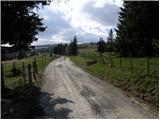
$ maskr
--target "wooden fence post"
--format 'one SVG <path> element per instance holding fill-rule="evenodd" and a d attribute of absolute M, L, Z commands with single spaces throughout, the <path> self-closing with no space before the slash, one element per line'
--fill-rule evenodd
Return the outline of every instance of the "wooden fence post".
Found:
<path fill-rule="evenodd" d="M 150 71 L 149 60 L 149 56 L 147 56 L 147 74 L 149 77 Z"/>
<path fill-rule="evenodd" d="M 13 63 L 13 69 L 17 68 L 15 66 L 15 60 Z"/>
<path fill-rule="evenodd" d="M 15 60 L 13 63 L 13 67 L 11 71 L 12 71 L 12 75 L 15 76 L 16 76 L 16 69 Z"/>
<path fill-rule="evenodd" d="M 26 79 L 25 68 L 24 61 L 22 64 L 22 72 L 23 76 L 24 84 L 26 83 Z"/>
<path fill-rule="evenodd" d="M 36 74 L 38 74 L 37 66 L 36 57 L 34 55 L 34 65 Z"/>
<path fill-rule="evenodd" d="M 109 55 L 110 61 L 110 67 L 113 67 L 112 57 L 112 53 L 110 51 Z"/>
<path fill-rule="evenodd" d="M 45 66 L 46 64 L 46 53 L 45 55 Z"/>
<path fill-rule="evenodd" d="M 31 64 L 28 64 L 28 75 L 29 81 L 29 85 L 32 85 L 32 77 L 31 68 Z"/>
<path fill-rule="evenodd" d="M 87 60 L 89 60 L 89 53 L 87 51 Z"/>
<path fill-rule="evenodd" d="M 131 73 L 133 73 L 133 69 L 132 62 L 132 54 L 130 52 L 130 69 Z"/>
<path fill-rule="evenodd" d="M 102 64 L 104 64 L 103 52 L 102 54 L 101 52 L 101 56 Z"/>
<path fill-rule="evenodd" d="M 3 91 L 5 88 L 4 76 L 4 72 L 3 63 L 1 63 L 1 86 Z"/>
<path fill-rule="evenodd" d="M 97 61 L 97 55 L 95 53 L 94 59 Z"/>
<path fill-rule="evenodd" d="M 120 66 L 122 70 L 122 60 L 120 55 Z"/>
<path fill-rule="evenodd" d="M 101 54 L 99 52 L 99 63 L 101 63 Z"/>
<path fill-rule="evenodd" d="M 85 56 L 83 57 L 87 59 L 87 53 L 84 53 Z"/>
<path fill-rule="evenodd" d="M 35 80 L 36 78 L 36 74 L 35 65 L 35 61 L 33 61 L 32 64 L 33 68 L 32 66 L 33 70 L 33 76 Z"/>
<path fill-rule="evenodd" d="M 43 66 L 43 54 L 42 56 L 42 68 Z"/>

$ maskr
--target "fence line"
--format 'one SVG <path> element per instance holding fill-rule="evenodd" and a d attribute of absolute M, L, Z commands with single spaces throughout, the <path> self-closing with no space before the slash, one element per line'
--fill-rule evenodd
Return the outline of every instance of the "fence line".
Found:
<path fill-rule="evenodd" d="M 38 70 L 40 66 L 43 70 L 43 68 L 48 62 L 47 57 L 49 55 L 44 54 L 46 55 L 42 55 L 42 60 L 40 55 L 38 60 L 35 55 L 33 58 L 33 59 L 26 62 L 24 61 L 13 61 L 13 63 L 9 63 L 9 65 L 6 72 L 7 72 L 6 75 L 8 77 L 16 77 L 18 76 L 17 80 L 20 76 L 22 78 L 23 82 L 23 84 L 32 84 L 34 79 L 36 83 L 37 82 L 38 74 Z M 1 83 L 5 82 L 5 69 L 3 63 L 1 63 Z M 52 57 L 54 56 L 49 56 Z M 42 63 L 42 67 L 41 65 Z M 3 85 L 2 86 L 3 88 Z"/>
<path fill-rule="evenodd" d="M 119 59 L 119 65 L 118 65 L 121 70 L 125 70 L 125 68 L 127 68 L 129 69 L 131 74 L 134 73 L 134 69 L 133 60 L 134 60 L 131 54 L 129 57 L 129 64 L 126 65 L 129 67 L 125 67 L 125 65 L 123 64 L 126 64 L 122 62 L 124 61 L 125 62 L 125 59 L 122 60 L 122 57 L 120 56 L 115 58 L 111 58 L 110 54 L 109 54 L 108 58 L 105 54 L 104 57 L 107 63 L 110 67 L 117 67 L 116 65 L 113 66 L 113 65 L 114 61 L 112 60 L 117 59 Z M 100 54 L 98 58 L 97 55 L 99 53 L 90 53 L 86 52 L 88 53 L 80 53 L 80 56 L 87 59 L 92 59 L 93 60 L 94 59 L 99 59 L 97 61 L 99 62 L 97 63 L 102 63 L 102 61 L 100 57 Z M 150 64 L 151 64 L 149 60 L 149 57 L 146 57 L 146 73 L 149 77 L 150 73 Z"/>

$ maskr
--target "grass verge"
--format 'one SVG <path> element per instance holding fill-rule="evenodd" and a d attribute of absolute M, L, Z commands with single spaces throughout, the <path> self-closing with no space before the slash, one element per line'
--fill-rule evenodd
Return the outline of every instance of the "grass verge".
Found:
<path fill-rule="evenodd" d="M 159 90 L 158 71 L 158 58 L 152 58 L 150 62 L 155 64 L 151 64 L 151 69 L 150 76 L 147 76 L 146 73 L 144 63 L 145 58 L 138 58 L 134 59 L 134 70 L 132 74 L 131 73 L 127 64 L 128 60 L 129 62 L 128 58 L 123 58 L 125 63 L 122 64 L 127 66 L 123 69 L 120 69 L 118 62 L 118 59 L 116 62 L 116 59 L 113 59 L 114 66 L 112 68 L 108 66 L 107 61 L 105 61 L 105 64 L 101 64 L 97 63 L 89 66 L 86 66 L 85 63 L 87 59 L 85 57 L 77 56 L 71 56 L 70 59 L 77 65 L 83 69 L 87 72 L 98 77 L 107 81 L 113 84 L 114 86 L 119 87 L 126 91 L 128 91 L 139 98 L 140 98 L 149 103 L 150 103 L 158 108 L 159 104 Z"/>

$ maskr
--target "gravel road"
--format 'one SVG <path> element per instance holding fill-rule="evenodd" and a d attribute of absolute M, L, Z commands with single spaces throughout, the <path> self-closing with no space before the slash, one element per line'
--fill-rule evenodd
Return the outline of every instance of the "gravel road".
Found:
<path fill-rule="evenodd" d="M 150 108 L 145 104 L 140 103 L 133 98 L 128 97 L 119 89 L 115 87 L 108 83 L 88 74 L 81 69 L 77 67 L 66 57 L 62 57 L 57 59 L 49 64 L 44 73 L 42 89 L 43 93 L 40 103 L 44 108 L 45 116 L 42 118 L 63 118 L 61 119 L 70 118 L 75 118 L 79 119 L 84 118 L 88 119 L 97 118 L 106 118 L 106 119 L 110 118 L 114 119 L 115 118 L 144 118 L 142 119 L 149 118 L 159 118 L 150 112 Z"/>

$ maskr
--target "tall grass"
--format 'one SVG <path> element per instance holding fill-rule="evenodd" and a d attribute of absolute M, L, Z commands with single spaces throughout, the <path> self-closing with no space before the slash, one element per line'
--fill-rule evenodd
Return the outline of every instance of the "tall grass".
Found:
<path fill-rule="evenodd" d="M 132 59 L 133 65 L 133 71 L 131 74 L 130 69 L 130 58 L 121 58 L 122 62 L 122 70 L 120 64 L 120 59 L 117 55 L 113 54 L 112 59 L 113 63 L 113 67 L 109 67 L 109 57 L 108 53 L 104 53 L 105 63 L 103 64 L 97 63 L 89 66 L 85 66 L 85 63 L 87 59 L 97 59 L 98 61 L 98 53 L 96 52 L 91 52 L 89 53 L 81 53 L 77 56 L 71 56 L 70 59 L 77 65 L 81 67 L 86 71 L 102 79 L 104 79 L 116 86 L 128 91 L 129 91 L 135 95 L 153 104 L 158 107 L 159 91 L 159 70 L 158 72 L 159 66 L 159 59 L 157 58 L 150 58 L 150 74 L 148 77 L 147 72 L 147 59 L 145 58 L 134 58 Z M 95 57 L 95 58 L 92 57 L 96 56 Z"/>

